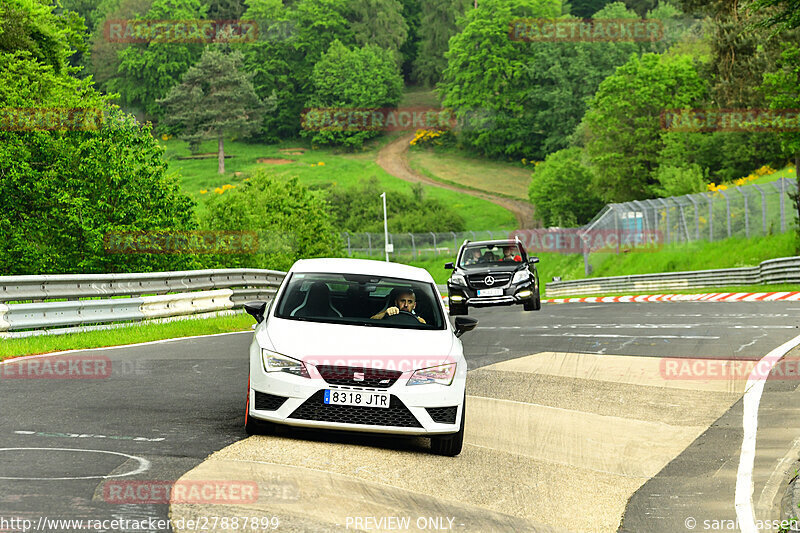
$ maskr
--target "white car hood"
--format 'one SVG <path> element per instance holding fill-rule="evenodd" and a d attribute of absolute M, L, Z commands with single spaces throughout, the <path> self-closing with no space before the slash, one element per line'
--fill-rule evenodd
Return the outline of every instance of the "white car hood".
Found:
<path fill-rule="evenodd" d="M 331 324 L 281 319 L 273 316 L 269 318 L 266 330 L 261 330 L 258 335 L 259 343 L 262 347 L 272 347 L 276 352 L 295 358 L 308 360 L 324 358 L 328 361 L 337 358 L 341 361 L 349 357 L 354 359 L 391 358 L 397 361 L 406 357 L 410 360 L 430 360 L 432 365 L 463 356 L 461 347 L 450 330 L 423 330 Z M 455 347 L 458 353 L 451 353 Z"/>

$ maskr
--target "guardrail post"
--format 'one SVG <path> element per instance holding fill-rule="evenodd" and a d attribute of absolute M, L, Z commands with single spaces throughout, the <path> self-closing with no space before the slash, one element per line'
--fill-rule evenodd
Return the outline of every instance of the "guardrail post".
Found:
<path fill-rule="evenodd" d="M 367 231 L 366 236 L 367 234 L 368 244 L 368 256 L 370 257 L 372 256 L 372 252 L 371 237 L 369 233 Z"/>
<path fill-rule="evenodd" d="M 748 200 L 748 196 L 745 191 L 745 187 L 739 187 L 737 188 L 742 195 L 744 199 L 745 224 L 746 238 L 749 238 L 750 234 L 749 229 L 749 215 Z"/>
<path fill-rule="evenodd" d="M 706 197 L 708 201 L 709 209 L 709 241 L 713 241 L 713 199 L 710 193 L 706 193 Z"/>
<path fill-rule="evenodd" d="M 436 241 L 436 237 L 435 233 L 432 232 L 428 232 L 431 234 L 433 241 L 434 255 L 438 257 L 438 251 Z"/>
<path fill-rule="evenodd" d="M 637 201 L 631 201 L 633 205 L 641 210 L 643 225 L 642 229 L 645 233 L 644 238 L 649 232 L 649 222 L 647 216 L 647 211 L 646 207 L 641 202 Z M 648 236 L 648 239 L 642 238 L 642 243 L 648 243 L 649 238 L 653 236 Z"/>
<path fill-rule="evenodd" d="M 456 252 L 457 254 L 458 248 L 457 237 L 455 232 L 451 232 L 452 235 L 454 240 L 454 249 Z"/>
<path fill-rule="evenodd" d="M 411 238 L 412 250 L 412 255 L 415 259 L 416 257 L 416 252 L 415 241 L 413 233 L 407 233 L 409 234 Z"/>
<path fill-rule="evenodd" d="M 730 200 L 728 196 L 723 190 L 718 191 L 722 194 L 726 201 L 726 207 L 727 229 L 727 235 L 729 239 L 731 236 L 731 219 L 730 204 Z"/>
<path fill-rule="evenodd" d="M 779 191 L 780 197 L 780 225 L 782 233 L 786 231 L 785 204 L 785 178 L 781 178 L 778 183 L 772 183 Z"/>
<path fill-rule="evenodd" d="M 351 241 L 350 236 L 348 232 L 345 232 L 346 237 L 347 239 L 347 243 L 348 257 L 350 257 L 352 256 L 351 247 Z"/>
<path fill-rule="evenodd" d="M 761 193 L 762 205 L 762 231 L 765 236 L 767 232 L 767 217 L 766 196 L 765 192 L 758 184 L 753 184 L 752 186 Z"/>
<path fill-rule="evenodd" d="M 686 195 L 686 197 L 692 204 L 694 208 L 694 213 L 696 232 L 696 240 L 700 240 L 699 221 L 699 207 L 697 203 L 691 195 Z M 687 236 L 688 234 L 688 226 L 687 228 Z"/>
<path fill-rule="evenodd" d="M 662 198 L 657 199 L 664 205 L 665 221 L 666 230 L 667 236 L 667 243 L 671 242 L 671 231 L 670 226 L 669 207 L 668 203 Z"/>
<path fill-rule="evenodd" d="M 688 228 L 688 225 L 686 221 L 684 209 L 682 204 L 676 200 L 673 199 L 677 205 L 679 210 L 681 223 L 679 223 L 679 227 L 682 224 L 686 238 L 686 242 L 690 242 L 691 240 Z M 680 229 L 678 229 L 678 233 L 680 233 Z"/>

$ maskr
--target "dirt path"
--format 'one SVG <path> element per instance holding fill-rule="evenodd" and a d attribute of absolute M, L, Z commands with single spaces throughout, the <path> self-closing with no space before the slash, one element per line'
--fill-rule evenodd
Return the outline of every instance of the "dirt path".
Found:
<path fill-rule="evenodd" d="M 413 138 L 414 134 L 409 134 L 392 141 L 380 150 L 376 160 L 379 165 L 391 175 L 409 182 L 421 182 L 426 184 L 467 194 L 487 200 L 509 210 L 514 213 L 517 219 L 519 228 L 524 229 L 536 227 L 533 206 L 521 200 L 516 200 L 494 195 L 490 193 L 460 188 L 456 186 L 434 180 L 418 173 L 410 167 L 406 155 L 409 148 L 409 141 Z"/>

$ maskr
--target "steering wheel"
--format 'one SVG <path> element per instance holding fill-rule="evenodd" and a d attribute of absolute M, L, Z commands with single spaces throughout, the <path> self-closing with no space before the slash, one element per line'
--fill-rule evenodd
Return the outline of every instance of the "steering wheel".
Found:
<path fill-rule="evenodd" d="M 391 320 L 396 322 L 399 324 L 405 324 L 410 325 L 415 324 L 421 324 L 415 315 L 410 312 L 400 310 L 397 314 L 393 315 L 385 315 L 384 318 L 386 320 Z"/>

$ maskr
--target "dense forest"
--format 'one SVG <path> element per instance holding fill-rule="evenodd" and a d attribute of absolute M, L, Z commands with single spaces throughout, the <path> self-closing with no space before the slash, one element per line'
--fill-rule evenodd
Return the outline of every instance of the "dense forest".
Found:
<path fill-rule="evenodd" d="M 319 234 L 333 233 L 358 220 L 358 193 L 308 191 L 296 182 L 276 182 L 266 175 L 254 178 L 250 194 L 232 194 L 213 203 L 201 218 L 168 170 L 154 135 L 177 135 L 195 150 L 204 139 L 219 139 L 220 171 L 224 170 L 224 139 L 233 136 L 256 144 L 303 138 L 314 144 L 356 149 L 383 132 L 303 127 L 304 110 L 316 108 L 386 109 L 398 106 L 406 86 L 432 87 L 442 107 L 460 119 L 439 141 L 484 157 L 514 161 L 536 161 L 529 194 L 544 225 L 583 224 L 605 203 L 703 191 L 708 185 L 737 179 L 765 165 L 782 166 L 797 159 L 800 148 L 800 128 L 689 131 L 664 128 L 664 113 L 685 110 L 800 109 L 800 7 L 785 0 L 631 0 L 626 2 L 535 0 L 3 0 L 0 5 L 0 107 L 6 111 L 0 138 L 0 228 L 4 235 L 0 271 L 18 273 L 186 268 L 200 265 L 197 257 L 163 255 L 115 256 L 102 253 L 102 237 L 110 231 L 190 230 L 224 222 L 231 229 L 258 229 L 275 232 L 307 225 Z M 660 36 L 648 39 L 534 41 L 512 38 L 514 21 L 534 19 L 612 21 L 643 19 L 659 22 Z M 7 118 L 17 109 L 100 109 L 104 118 L 96 127 L 20 128 Z M 146 32 L 162 21 L 236 21 L 258 31 L 196 40 L 153 37 Z M 342 244 L 333 239 L 299 244 L 272 262 L 280 266 L 295 257 L 335 252 Z M 249 211 L 257 194 L 272 195 L 281 187 L 284 193 L 269 216 L 259 217 Z M 445 206 L 429 200 L 424 209 L 457 221 Z M 420 195 L 404 200 L 411 210 L 425 203 Z"/>

